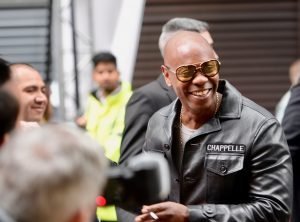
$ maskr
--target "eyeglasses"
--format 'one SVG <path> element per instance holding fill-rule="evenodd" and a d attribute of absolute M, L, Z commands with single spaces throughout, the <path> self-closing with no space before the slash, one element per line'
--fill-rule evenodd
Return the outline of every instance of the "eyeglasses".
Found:
<path fill-rule="evenodd" d="M 176 71 L 171 70 L 168 66 L 165 66 L 168 70 L 176 74 L 177 79 L 182 82 L 187 82 L 191 80 L 195 77 L 196 73 L 199 72 L 203 75 L 207 77 L 212 77 L 218 74 L 219 72 L 221 63 L 218 60 L 214 59 L 198 64 L 189 65 L 185 65 L 179 66 L 176 70 Z"/>

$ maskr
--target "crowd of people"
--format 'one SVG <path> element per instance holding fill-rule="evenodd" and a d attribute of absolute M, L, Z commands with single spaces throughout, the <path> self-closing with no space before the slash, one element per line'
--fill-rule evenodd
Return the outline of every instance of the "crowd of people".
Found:
<path fill-rule="evenodd" d="M 74 120 L 78 127 L 47 123 L 49 111 L 51 107 L 48 89 L 39 71 L 29 64 L 13 63 L 0 59 L 0 222 L 77 222 L 100 221 L 108 222 L 189 221 L 250 221 L 295 222 L 300 221 L 300 181 L 298 177 L 300 140 L 300 82 L 299 61 L 292 64 L 290 71 L 293 80 L 283 114 L 277 118 L 264 108 L 242 95 L 228 80 L 222 79 L 222 66 L 218 54 L 213 47 L 213 40 L 206 22 L 188 18 L 173 18 L 163 25 L 158 44 L 162 57 L 161 72 L 156 80 L 132 92 L 131 84 L 121 81 L 116 56 L 109 52 L 100 52 L 94 55 L 91 60 L 94 66 L 92 76 L 96 86 L 87 97 L 85 113 Z M 106 183 L 108 166 L 126 167 L 128 160 L 141 153 L 158 153 L 165 159 L 170 171 L 170 192 L 167 199 L 151 205 L 145 205 L 131 212 L 113 206 L 97 207 L 95 200 L 103 191 Z"/>

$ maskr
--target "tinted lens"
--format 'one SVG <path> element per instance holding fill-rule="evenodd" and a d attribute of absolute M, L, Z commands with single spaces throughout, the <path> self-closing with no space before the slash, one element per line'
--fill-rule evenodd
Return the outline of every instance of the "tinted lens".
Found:
<path fill-rule="evenodd" d="M 187 66 L 182 66 L 177 68 L 176 73 L 178 80 L 181 80 L 179 81 L 185 82 L 190 81 L 193 77 L 196 71 L 196 67 L 193 65 L 185 65 Z"/>
<path fill-rule="evenodd" d="M 220 66 L 218 61 L 216 60 L 212 60 L 205 62 L 201 64 L 201 70 L 203 74 L 209 77 L 213 76 L 219 73 L 219 70 Z"/>

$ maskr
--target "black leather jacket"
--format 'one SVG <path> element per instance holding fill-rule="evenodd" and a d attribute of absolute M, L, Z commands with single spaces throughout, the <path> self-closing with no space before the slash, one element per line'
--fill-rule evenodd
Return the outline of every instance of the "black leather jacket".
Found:
<path fill-rule="evenodd" d="M 168 200 L 186 205 L 189 209 L 189 221 L 237 221 L 241 222 L 252 221 L 275 221 L 282 222 L 289 221 L 292 202 L 292 168 L 289 150 L 280 125 L 274 117 L 266 110 L 243 96 L 227 81 L 221 80 L 218 91 L 223 94 L 222 104 L 217 115 L 201 127 L 200 131 L 186 142 L 180 170 L 176 166 L 174 156 L 177 152 L 173 136 L 179 121 L 178 111 L 182 105 L 178 99 L 168 106 L 155 113 L 150 120 L 147 131 L 144 151 L 161 153 L 167 159 L 171 172 L 171 193 Z"/>

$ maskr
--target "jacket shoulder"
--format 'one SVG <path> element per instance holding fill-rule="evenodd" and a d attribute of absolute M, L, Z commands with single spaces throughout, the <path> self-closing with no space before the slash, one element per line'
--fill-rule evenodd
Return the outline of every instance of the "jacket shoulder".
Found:
<path fill-rule="evenodd" d="M 259 116 L 263 119 L 270 119 L 274 118 L 275 119 L 274 115 L 266 109 L 248 98 L 244 97 L 243 98 L 243 105 L 245 109 L 249 109 L 248 110 L 247 114 L 253 113 L 253 115 Z"/>

